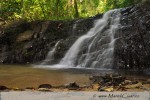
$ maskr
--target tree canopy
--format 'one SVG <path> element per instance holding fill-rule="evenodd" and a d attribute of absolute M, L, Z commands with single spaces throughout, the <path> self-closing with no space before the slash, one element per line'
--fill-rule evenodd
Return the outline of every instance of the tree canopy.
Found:
<path fill-rule="evenodd" d="M 99 13 L 102 13 L 115 8 L 120 8 L 128 6 L 141 2 L 143 0 L 1 0 L 0 9 L 0 18 L 5 19 L 15 20 L 19 19 L 36 20 L 40 19 L 43 20 L 55 20 L 70 19 L 86 17 L 93 16 Z"/>

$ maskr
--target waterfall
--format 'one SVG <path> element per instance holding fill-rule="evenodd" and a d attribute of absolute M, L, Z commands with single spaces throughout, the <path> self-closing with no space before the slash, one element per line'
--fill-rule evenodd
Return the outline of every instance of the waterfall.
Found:
<path fill-rule="evenodd" d="M 45 60 L 43 61 L 42 61 L 41 65 L 45 65 L 51 63 L 52 61 L 53 59 L 54 61 L 54 55 L 56 51 L 56 49 L 58 46 L 61 40 L 59 41 L 58 41 L 52 49 L 52 50 L 49 51 L 47 56 Z"/>
<path fill-rule="evenodd" d="M 118 10 L 111 10 L 107 12 L 106 12 L 101 19 L 95 21 L 95 24 L 93 28 L 89 30 L 90 31 L 86 34 L 78 38 L 77 40 L 71 47 L 67 52 L 64 57 L 60 62 L 59 65 L 61 65 L 71 67 L 80 67 L 101 68 L 111 68 L 113 63 L 114 44 L 115 40 L 114 36 L 117 29 L 119 25 L 120 19 L 119 15 L 120 15 Z M 112 15 L 114 14 L 115 16 Z"/>
<path fill-rule="evenodd" d="M 58 64 L 54 65 L 46 66 L 49 68 L 69 68 L 73 67 L 78 68 L 102 68 L 111 69 L 113 65 L 113 61 L 114 45 L 116 39 L 114 38 L 115 36 L 116 31 L 118 28 L 120 24 L 120 11 L 118 10 L 111 10 L 107 12 L 106 12 L 101 19 L 95 20 L 95 22 L 94 27 L 90 29 L 87 33 L 88 34 L 83 35 L 76 40 L 76 41 L 70 48 L 65 55 Z M 55 47 L 50 51 L 45 61 L 49 61 L 52 57 L 56 47 L 58 43 L 56 43 Z M 77 26 L 75 24 L 75 26 L 73 28 Z"/>

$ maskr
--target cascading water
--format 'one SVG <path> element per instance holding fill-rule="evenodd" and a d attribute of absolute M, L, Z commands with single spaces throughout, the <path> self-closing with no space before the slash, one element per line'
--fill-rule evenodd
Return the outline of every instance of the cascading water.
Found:
<path fill-rule="evenodd" d="M 107 69 L 112 67 L 113 61 L 114 46 L 115 40 L 114 36 L 117 29 L 120 23 L 120 15 L 119 10 L 111 10 L 107 12 L 106 12 L 101 19 L 95 21 L 95 23 L 94 27 L 90 29 L 88 33 L 78 38 L 77 40 L 71 47 L 67 52 L 64 57 L 58 64 L 50 66 L 54 68 L 68 68 L 73 67 L 92 68 L 105 68 Z M 49 60 L 49 56 L 53 50 L 48 54 L 46 61 Z"/>
<path fill-rule="evenodd" d="M 52 49 L 52 50 L 49 51 L 47 56 L 45 60 L 40 64 L 43 65 L 51 63 L 51 62 L 54 58 L 54 55 L 56 51 L 56 49 L 61 40 L 59 41 L 58 41 Z"/>
<path fill-rule="evenodd" d="M 104 14 L 102 19 L 97 20 L 93 28 L 86 34 L 80 37 L 79 38 L 72 46 L 67 52 L 63 59 L 61 60 L 59 64 L 62 65 L 70 67 L 76 67 L 74 66 L 81 67 L 88 67 L 97 68 L 95 67 L 102 68 L 109 68 L 112 66 L 113 62 L 114 43 L 115 41 L 114 36 L 117 29 L 119 25 L 120 18 L 119 15 L 118 10 L 113 10 L 109 11 Z M 116 14 L 116 17 L 112 16 L 112 14 Z"/>

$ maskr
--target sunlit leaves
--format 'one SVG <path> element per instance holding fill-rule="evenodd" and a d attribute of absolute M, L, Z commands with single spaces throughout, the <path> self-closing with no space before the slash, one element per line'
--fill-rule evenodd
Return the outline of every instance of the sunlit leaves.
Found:
<path fill-rule="evenodd" d="M 73 19 L 77 17 L 75 16 L 77 13 L 78 12 L 79 17 L 87 17 L 96 15 L 96 14 L 105 12 L 111 9 L 124 7 L 132 5 L 141 1 L 143 0 L 76 0 L 76 4 L 77 6 L 75 8 L 75 4 L 74 0 L 1 0 L 0 5 L 0 17 L 4 19 L 14 19 L 12 20 L 18 19 L 37 20 L 37 19 L 48 20 L 54 20 L 69 19 Z"/>

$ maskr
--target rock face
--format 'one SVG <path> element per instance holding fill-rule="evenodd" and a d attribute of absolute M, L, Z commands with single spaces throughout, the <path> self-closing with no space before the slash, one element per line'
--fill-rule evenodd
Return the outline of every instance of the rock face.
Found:
<path fill-rule="evenodd" d="M 95 15 L 97 16 L 91 18 L 83 19 L 68 21 L 32 21 L 34 22 L 19 21 L 7 26 L 0 30 L 0 63 L 8 63 L 6 64 L 15 63 L 32 63 L 39 62 L 45 59 L 46 56 L 49 50 L 51 50 L 60 39 L 61 41 L 58 46 L 57 50 L 54 56 L 55 60 L 53 63 L 57 63 L 64 55 L 66 52 L 78 37 L 84 34 L 93 26 L 94 20 L 102 17 L 102 15 Z M 138 70 L 149 69 L 150 67 L 150 60 L 149 62 L 150 56 L 150 4 L 140 4 L 138 5 L 129 7 L 121 9 L 121 26 L 117 32 L 116 36 L 115 36 L 117 39 L 115 44 L 114 61 L 114 65 L 113 63 L 114 68 L 125 69 L 131 69 Z"/>
<path fill-rule="evenodd" d="M 116 41 L 115 50 L 115 55 L 114 53 L 115 58 L 114 67 L 116 67 L 122 69 L 128 69 L 141 70 L 150 68 L 150 60 L 149 62 L 150 56 L 150 4 L 140 4 L 138 5 L 122 9 L 121 10 L 121 16 L 122 14 L 121 21 L 121 27 L 119 30 L 118 34 L 120 38 Z"/>
<path fill-rule="evenodd" d="M 19 64 L 20 63 L 35 63 L 44 60 L 49 50 L 51 50 L 58 41 L 61 40 L 61 42 L 59 45 L 60 48 L 56 51 L 55 57 L 56 61 L 58 61 L 63 57 L 65 53 L 77 38 L 78 37 L 87 32 L 93 25 L 93 20 L 102 16 L 97 16 L 95 17 L 86 19 L 82 19 L 69 21 L 32 21 L 34 22 L 18 21 L 14 22 L 11 24 L 1 28 L 0 35 L 0 63 L 8 64 L 15 63 Z"/>

